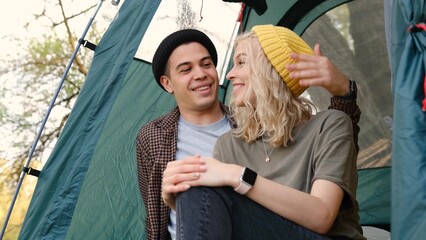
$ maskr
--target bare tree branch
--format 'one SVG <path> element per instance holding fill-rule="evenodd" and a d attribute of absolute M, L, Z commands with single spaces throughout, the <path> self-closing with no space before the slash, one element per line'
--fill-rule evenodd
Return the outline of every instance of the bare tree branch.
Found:
<path fill-rule="evenodd" d="M 61 11 L 64 21 L 68 35 L 68 40 L 71 48 L 69 49 L 73 49 L 76 41 L 74 36 L 71 31 L 70 27 L 68 23 L 68 19 L 67 18 L 63 7 L 62 0 L 58 0 L 59 6 L 60 4 Z M 74 60 L 80 72 L 84 74 L 84 73 L 87 74 L 88 70 L 84 65 L 82 60 L 81 60 L 79 56 L 76 56 Z"/>
<path fill-rule="evenodd" d="M 56 26 L 66 23 L 64 22 L 74 18 L 84 14 L 86 13 L 97 6 L 96 4 L 84 10 L 79 13 L 71 15 L 71 16 L 66 18 L 66 20 L 62 20 L 62 21 L 55 23 L 55 21 L 52 25 L 53 27 L 57 27 Z"/>

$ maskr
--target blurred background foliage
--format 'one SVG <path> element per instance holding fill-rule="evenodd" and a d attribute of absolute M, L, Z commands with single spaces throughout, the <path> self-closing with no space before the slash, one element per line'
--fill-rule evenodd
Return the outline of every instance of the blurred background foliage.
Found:
<path fill-rule="evenodd" d="M 23 166 L 28 157 L 29 152 L 35 140 L 43 119 L 77 43 L 95 10 L 98 2 L 93 0 L 83 2 L 71 0 L 38 0 L 32 3 L 38 8 L 31 9 L 32 14 L 24 24 L 16 27 L 24 30 L 31 37 L 26 37 L 14 35 L 5 35 L 1 38 L 8 41 L 20 51 L 1 55 L 0 62 L 0 130 L 1 137 L 0 152 L 0 224 L 3 225 L 8 210 Z M 56 101 L 33 156 L 30 167 L 41 170 L 65 124 L 86 77 L 93 55 L 92 51 L 81 46 L 74 61 Z M 23 182 L 9 222 L 4 239 L 17 239 L 18 234 L 35 187 L 37 178 L 33 176 L 26 176 Z M 104 2 L 102 7 L 86 35 L 85 39 L 95 44 L 99 42 L 104 32 L 118 9 L 110 6 L 110 2 Z M 19 16 L 19 13 L 7 13 L 12 16 Z"/>

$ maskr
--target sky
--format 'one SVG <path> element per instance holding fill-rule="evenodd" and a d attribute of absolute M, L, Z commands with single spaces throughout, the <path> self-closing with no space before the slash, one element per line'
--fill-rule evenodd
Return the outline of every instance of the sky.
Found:
<path fill-rule="evenodd" d="M 29 32 L 25 29 L 23 27 L 30 18 L 31 14 L 34 10 L 39 8 L 37 1 L 17 0 L 7 1 L 5 5 L 0 8 L 0 31 L 1 35 L 0 42 L 0 51 L 1 57 L 7 56 L 7 54 L 13 54 L 19 50 L 16 45 L 9 41 L 9 37 L 15 37 L 24 38 L 28 36 Z"/>
<path fill-rule="evenodd" d="M 46 1 L 55 2 L 55 0 L 10 0 L 3 4 L 0 10 L 0 44 L 0 52 L 1 56 L 5 56 L 5 54 L 12 54 L 19 50 L 16 45 L 10 42 L 10 37 L 16 37 L 21 39 L 36 38 L 41 36 L 43 32 L 49 25 L 49 21 L 32 21 L 30 26 L 27 28 L 24 27 L 25 24 L 34 19 L 33 15 L 43 11 L 44 3 Z M 93 0 L 77 1 L 67 0 L 63 0 L 66 13 L 70 14 L 78 12 L 80 10 L 99 3 L 99 1 Z M 81 34 L 94 11 L 90 11 L 87 15 L 82 17 L 76 21 L 73 21 L 71 27 L 75 30 L 80 29 Z M 105 11 L 117 8 L 111 5 L 110 1 L 104 1 L 100 11 L 94 20 L 106 23 L 107 24 Z M 53 4 L 50 5 L 46 9 L 51 18 L 56 19 L 60 17 L 58 8 L 53 8 Z"/>

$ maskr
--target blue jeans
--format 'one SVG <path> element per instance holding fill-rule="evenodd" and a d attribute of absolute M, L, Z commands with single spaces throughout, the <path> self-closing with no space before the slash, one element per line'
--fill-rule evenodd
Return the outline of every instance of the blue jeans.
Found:
<path fill-rule="evenodd" d="M 176 231 L 178 240 L 188 240 L 193 239 L 206 240 L 210 239 L 219 240 L 233 239 L 231 240 L 245 239 L 269 239 L 267 240 L 278 239 L 280 240 L 287 239 L 295 240 L 300 239 L 330 239 L 311 231 L 280 216 L 263 207 L 247 197 L 236 193 L 232 188 L 224 187 L 194 187 L 178 195 L 176 200 L 177 214 L 177 227 Z"/>

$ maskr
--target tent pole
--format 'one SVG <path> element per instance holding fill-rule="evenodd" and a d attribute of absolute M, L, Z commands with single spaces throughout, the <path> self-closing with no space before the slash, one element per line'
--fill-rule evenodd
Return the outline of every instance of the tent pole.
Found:
<path fill-rule="evenodd" d="M 13 209 L 15 203 L 21 186 L 26 173 L 25 168 L 28 168 L 31 161 L 37 145 L 40 138 L 45 127 L 46 123 L 53 108 L 56 100 L 65 81 L 67 75 L 78 52 L 86 35 L 96 16 L 98 12 L 101 7 L 104 0 L 100 0 L 94 12 L 82 34 L 68 63 L 54 95 L 52 99 L 42 122 L 41 126 L 29 152 L 28 156 L 23 169 L 20 175 L 14 195 L 11 203 L 4 223 L 2 229 L 0 233 L 0 240 L 3 239 L 4 234 Z"/>

